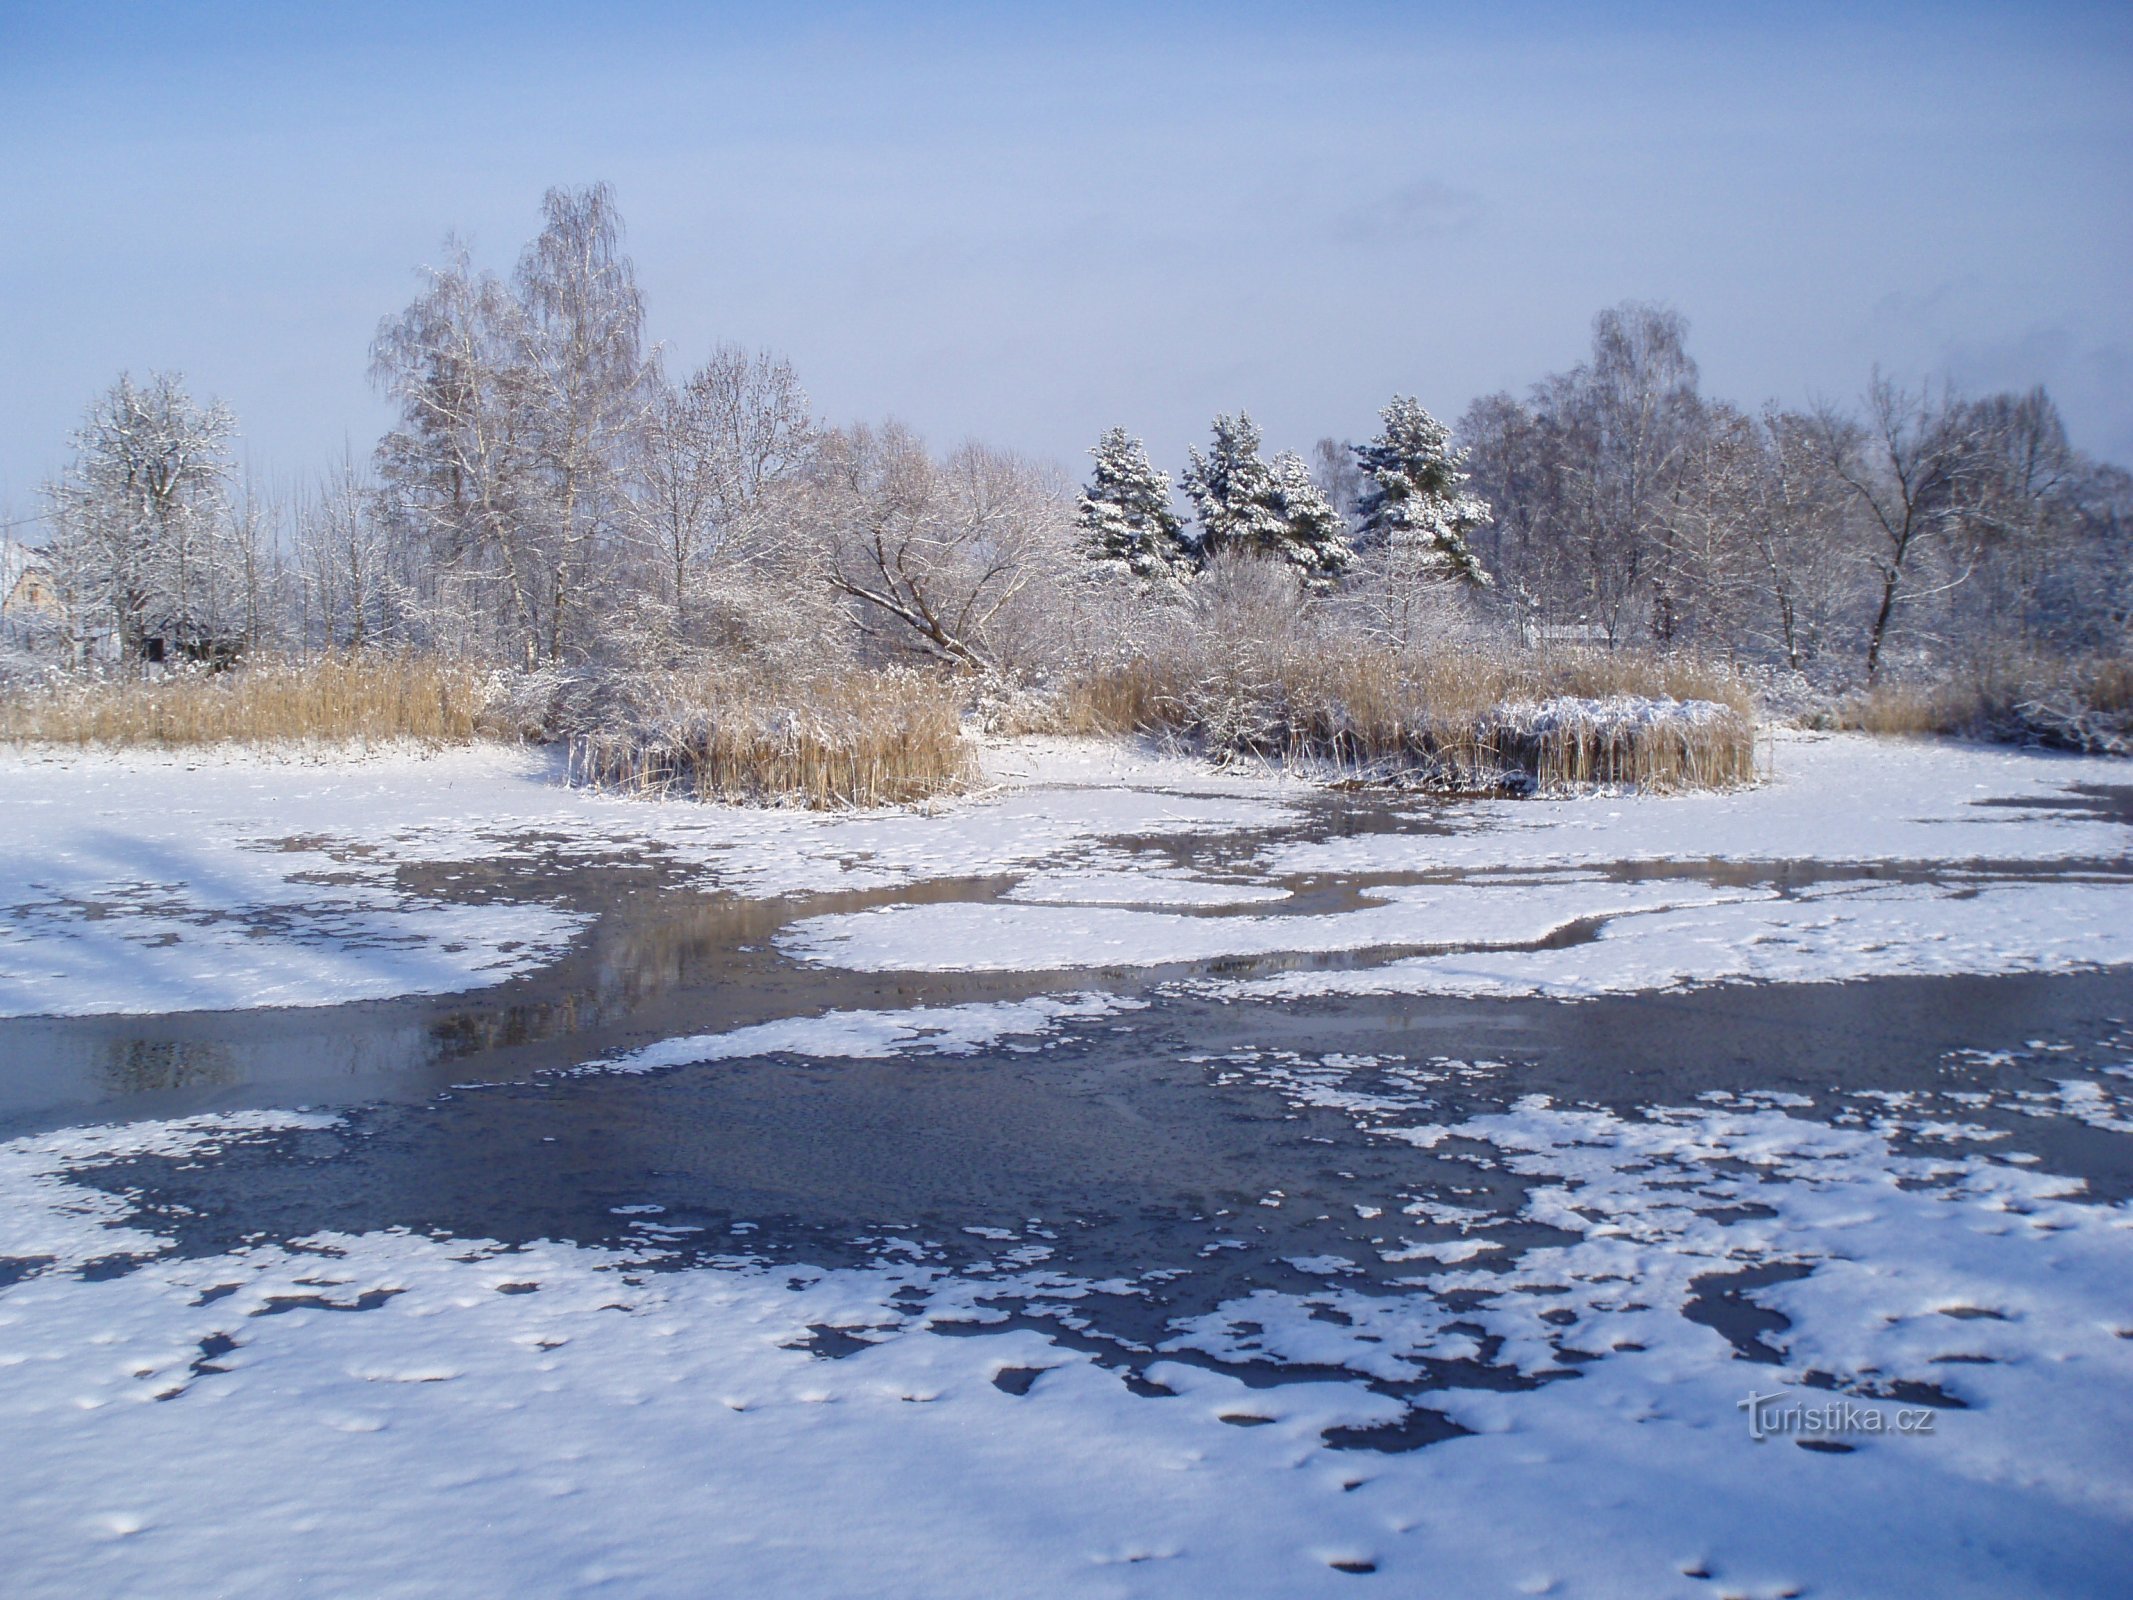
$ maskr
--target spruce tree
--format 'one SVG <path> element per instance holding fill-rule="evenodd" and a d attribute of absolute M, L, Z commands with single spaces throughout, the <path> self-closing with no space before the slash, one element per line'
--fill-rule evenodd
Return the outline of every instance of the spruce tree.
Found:
<path fill-rule="evenodd" d="M 1491 518 L 1488 502 L 1465 492 L 1465 452 L 1451 447 L 1449 430 L 1411 398 L 1396 396 L 1382 412 L 1383 432 L 1370 443 L 1353 447 L 1367 484 L 1359 505 L 1361 541 L 1385 545 L 1390 553 L 1407 563 L 1482 587 L 1492 581 L 1471 548 L 1470 535 Z"/>
<path fill-rule="evenodd" d="M 1106 430 L 1090 453 L 1097 463 L 1090 484 L 1081 494 L 1079 518 L 1090 559 L 1148 582 L 1175 581 L 1191 574 L 1195 553 L 1185 537 L 1182 521 L 1171 506 L 1171 486 L 1167 477 L 1151 465 L 1143 443 L 1116 427 Z"/>

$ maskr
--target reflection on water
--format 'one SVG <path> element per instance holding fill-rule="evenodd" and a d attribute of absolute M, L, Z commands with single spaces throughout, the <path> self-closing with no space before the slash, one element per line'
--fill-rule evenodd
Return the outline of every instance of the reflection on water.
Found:
<path fill-rule="evenodd" d="M 162 1091 L 228 1086 L 244 1081 L 241 1069 L 228 1044 L 212 1039 L 151 1039 L 133 1038 L 114 1042 L 102 1064 L 101 1077 L 106 1093 L 117 1097 Z"/>
<path fill-rule="evenodd" d="M 953 978 L 918 983 L 802 969 L 776 954 L 773 937 L 790 920 L 887 904 L 992 897 L 1009 887 L 1010 879 L 954 879 L 889 890 L 759 900 L 668 885 L 644 865 L 545 863 L 523 869 L 511 883 L 518 893 L 590 914 L 590 927 L 564 956 L 540 971 L 471 993 L 291 1009 L 0 1020 L 0 1127 L 48 1125 L 97 1100 L 126 1099 L 128 1114 L 163 1115 L 260 1099 L 334 1101 L 427 1094 L 463 1075 L 525 1077 L 677 1033 L 705 1032 L 815 1010 L 961 996 Z M 506 888 L 494 871 L 477 878 L 454 865 L 425 865 L 400 874 L 406 892 L 453 899 L 496 899 Z M 969 987 L 973 993 L 1028 993 L 1043 985 L 1013 978 Z"/>

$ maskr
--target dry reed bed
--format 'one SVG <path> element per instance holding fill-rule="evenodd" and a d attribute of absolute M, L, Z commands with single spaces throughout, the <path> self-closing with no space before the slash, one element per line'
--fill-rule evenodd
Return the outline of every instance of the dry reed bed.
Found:
<path fill-rule="evenodd" d="M 2118 657 L 2059 659 L 2017 656 L 1984 663 L 1926 684 L 1903 681 L 1881 683 L 1841 704 L 1834 718 L 1839 726 L 1887 736 L 1957 735 L 2036 744 L 2097 754 L 2133 755 L 2133 663 Z"/>
<path fill-rule="evenodd" d="M 473 669 L 427 656 L 350 656 L 252 662 L 236 670 L 155 680 L 111 678 L 66 680 L 0 693 L 0 742 L 100 746 L 195 746 L 229 742 L 267 744 L 287 741 L 464 743 L 477 735 L 489 695 L 483 677 Z"/>
<path fill-rule="evenodd" d="M 772 685 L 731 677 L 674 676 L 637 688 L 641 698 L 668 709 L 609 730 L 574 736 L 569 743 L 571 779 L 643 794 L 747 803 L 795 803 L 818 809 L 905 804 L 965 790 L 977 776 L 972 751 L 961 731 L 962 688 L 956 681 L 912 672 L 886 672 Z"/>
<path fill-rule="evenodd" d="M 1082 676 L 1057 697 L 1048 720 L 1057 731 L 1095 734 L 1137 732 L 1191 738 L 1219 757 L 1255 755 L 1293 762 L 1326 763 L 1361 776 L 1462 791 L 1629 784 L 1655 791 L 1727 787 L 1754 781 L 1755 716 L 1751 693 L 1738 676 L 1703 663 L 1598 652 L 1519 654 L 1479 651 L 1419 653 L 1372 649 L 1333 655 L 1211 652 L 1196 662 L 1136 661 Z"/>
<path fill-rule="evenodd" d="M 1080 677 L 1042 702 L 1018 697 L 997 730 L 1188 737 L 1219 759 L 1249 754 L 1334 769 L 1355 777 L 1474 792 L 1624 783 L 1652 790 L 1719 787 L 1753 781 L 1753 707 L 1740 680 L 1699 664 L 1600 654 L 1319 652 L 1209 649 L 1169 661 L 1142 660 Z M 911 803 L 968 789 L 978 773 L 960 722 L 969 680 L 916 671 L 857 672 L 785 682 L 732 671 L 658 674 L 587 684 L 573 711 L 547 717 L 545 726 L 577 724 L 567 743 L 571 779 L 639 793 L 829 808 Z M 114 679 L 65 682 L 0 695 L 0 740 L 87 745 L 406 741 L 461 742 L 506 728 L 497 681 L 473 668 L 432 658 L 368 655 L 254 662 L 230 672 L 150 682 Z"/>

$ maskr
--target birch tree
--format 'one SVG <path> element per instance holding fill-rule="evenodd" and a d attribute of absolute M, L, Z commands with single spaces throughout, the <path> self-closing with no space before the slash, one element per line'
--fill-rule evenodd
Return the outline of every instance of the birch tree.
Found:
<path fill-rule="evenodd" d="M 457 246 L 445 267 L 428 271 L 428 288 L 407 309 L 383 323 L 373 346 L 373 378 L 401 407 L 400 425 L 378 446 L 378 470 L 400 511 L 423 530 L 439 563 L 456 574 L 486 579 L 497 592 L 507 650 L 529 666 L 582 650 L 593 633 L 589 590 L 623 531 L 622 482 L 650 407 L 650 366 L 642 345 L 642 307 L 632 264 L 620 249 L 621 223 L 606 185 L 575 191 L 551 190 L 543 202 L 546 226 L 522 256 L 512 284 L 475 269 Z"/>

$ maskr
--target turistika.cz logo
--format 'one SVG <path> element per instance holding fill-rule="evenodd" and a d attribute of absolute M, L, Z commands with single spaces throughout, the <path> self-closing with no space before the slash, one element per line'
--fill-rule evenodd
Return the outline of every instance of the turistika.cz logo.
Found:
<path fill-rule="evenodd" d="M 1844 1397 L 1809 1403 L 1793 1397 L 1788 1390 L 1767 1394 L 1752 1392 L 1737 1405 L 1747 1413 L 1751 1438 L 1758 1443 L 1777 1436 L 1804 1439 L 1829 1439 L 1849 1435 L 1920 1435 L 1933 1433 L 1934 1411 L 1928 1407 L 1879 1408 Z"/>

